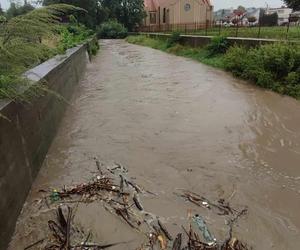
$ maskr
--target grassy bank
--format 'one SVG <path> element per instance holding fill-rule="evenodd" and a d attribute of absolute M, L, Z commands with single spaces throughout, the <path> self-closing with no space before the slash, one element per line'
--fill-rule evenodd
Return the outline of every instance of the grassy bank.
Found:
<path fill-rule="evenodd" d="M 193 48 L 185 46 L 179 45 L 176 41 L 172 42 L 170 41 L 151 38 L 144 36 L 129 36 L 126 40 L 130 43 L 141 45 L 149 47 L 160 50 L 179 56 L 187 57 L 206 64 L 212 66 L 219 68 L 224 68 L 223 56 L 219 55 L 209 56 L 209 51 L 205 49 L 201 48 Z"/>
<path fill-rule="evenodd" d="M 214 38 L 211 44 L 204 48 L 193 48 L 180 45 L 180 36 L 177 33 L 167 40 L 163 40 L 151 38 L 144 36 L 131 36 L 126 39 L 130 43 L 137 44 L 161 50 L 175 55 L 187 57 L 211 66 L 223 69 L 233 73 L 237 77 L 247 80 L 261 87 L 270 89 L 281 94 L 288 95 L 300 99 L 300 46 L 295 44 L 281 43 L 266 45 L 251 49 L 237 46 L 230 47 L 226 38 L 218 37 Z"/>
<path fill-rule="evenodd" d="M 94 32 L 88 29 L 84 26 L 78 23 L 71 14 L 77 11 L 83 11 L 80 9 L 70 5 L 58 4 L 36 9 L 26 14 L 15 17 L 6 22 L 0 24 L 0 99 L 9 99 L 17 101 L 23 101 L 30 102 L 31 98 L 42 95 L 48 91 L 48 89 L 45 84 L 39 84 L 31 85 L 28 79 L 23 77 L 24 72 L 58 54 L 63 54 L 67 49 L 90 40 L 94 36 Z M 92 54 L 97 52 L 98 44 L 94 42 L 89 42 L 89 52 Z M 61 18 L 69 19 L 69 23 L 60 23 Z"/>

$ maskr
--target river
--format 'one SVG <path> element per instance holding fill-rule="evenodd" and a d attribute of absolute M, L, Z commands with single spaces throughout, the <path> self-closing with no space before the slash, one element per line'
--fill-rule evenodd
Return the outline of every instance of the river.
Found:
<path fill-rule="evenodd" d="M 175 234 L 185 222 L 188 212 L 203 213 L 208 224 L 216 235 L 221 235 L 225 228 L 224 221 L 185 201 L 176 195 L 177 190 L 186 189 L 198 193 L 211 200 L 226 199 L 232 206 L 239 207 L 248 206 L 248 213 L 245 218 L 241 218 L 233 233 L 255 249 L 298 250 L 300 246 L 300 102 L 288 97 L 282 96 L 237 79 L 225 72 L 204 65 L 189 59 L 173 56 L 160 51 L 127 43 L 121 40 L 103 40 L 101 44 L 101 50 L 88 66 L 87 73 L 78 86 L 55 139 L 29 195 L 19 219 L 10 249 L 21 249 L 43 236 L 43 230 L 47 230 L 47 220 L 49 216 L 46 210 L 38 209 L 34 202 L 39 198 L 41 189 L 55 188 L 87 181 L 95 167 L 94 156 L 106 164 L 117 162 L 126 167 L 136 182 L 157 195 L 140 197 L 145 209 L 163 218 L 171 233 Z M 77 223 L 93 231 L 95 239 L 106 243 L 124 240 L 136 240 L 118 249 L 136 249 L 139 243 L 138 235 L 112 215 L 105 215 L 106 211 L 95 205 L 81 205 L 78 210 Z"/>

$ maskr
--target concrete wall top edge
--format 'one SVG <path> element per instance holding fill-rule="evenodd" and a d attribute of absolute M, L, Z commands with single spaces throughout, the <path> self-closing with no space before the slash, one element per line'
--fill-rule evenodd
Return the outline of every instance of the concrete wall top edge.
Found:
<path fill-rule="evenodd" d="M 71 56 L 77 52 L 82 48 L 86 46 L 85 44 L 82 44 L 75 47 L 66 50 L 65 54 L 57 55 L 40 64 L 29 70 L 24 73 L 24 74 L 27 78 L 35 83 L 46 77 L 49 74 L 63 63 L 68 60 Z M 13 101 L 0 99 L 0 112 Z"/>

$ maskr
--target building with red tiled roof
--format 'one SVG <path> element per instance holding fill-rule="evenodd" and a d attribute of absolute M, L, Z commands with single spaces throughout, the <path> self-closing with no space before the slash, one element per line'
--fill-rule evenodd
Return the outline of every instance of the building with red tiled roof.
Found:
<path fill-rule="evenodd" d="M 210 0 L 144 0 L 145 9 L 147 16 L 145 19 L 145 25 L 152 25 L 175 24 L 201 23 L 211 22 L 212 20 L 213 7 L 211 4 Z"/>

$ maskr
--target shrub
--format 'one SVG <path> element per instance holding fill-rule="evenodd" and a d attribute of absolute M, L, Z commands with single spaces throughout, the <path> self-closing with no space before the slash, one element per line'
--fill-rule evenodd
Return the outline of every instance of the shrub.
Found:
<path fill-rule="evenodd" d="M 7 20 L 5 16 L 1 15 L 0 16 L 0 24 L 6 22 Z"/>
<path fill-rule="evenodd" d="M 212 56 L 219 54 L 225 54 L 229 47 L 229 43 L 227 39 L 228 38 L 222 37 L 213 37 L 210 44 L 207 47 L 208 52 L 209 50 L 209 55 Z"/>
<path fill-rule="evenodd" d="M 181 42 L 182 39 L 181 36 L 180 32 L 173 32 L 170 37 L 167 41 L 167 47 L 169 48 Z"/>
<path fill-rule="evenodd" d="M 232 72 L 234 75 L 238 76 L 242 76 L 244 72 L 246 65 L 247 50 L 243 47 L 237 46 L 232 46 L 234 47 L 230 47 L 225 55 L 224 59 L 225 65 L 225 69 Z"/>
<path fill-rule="evenodd" d="M 287 85 L 300 85 L 300 72 L 291 72 L 286 76 L 285 81 Z"/>
<path fill-rule="evenodd" d="M 97 28 L 97 34 L 98 38 L 102 38 L 115 39 L 125 38 L 127 35 L 127 29 L 121 24 L 116 21 L 110 21 L 102 24 Z"/>
<path fill-rule="evenodd" d="M 69 48 L 75 47 L 77 45 L 84 42 L 89 38 L 93 36 L 94 32 L 91 30 L 87 29 L 84 25 L 80 24 L 69 24 L 67 25 L 63 25 L 59 28 L 59 32 L 61 37 L 59 44 L 59 48 L 62 52 Z"/>
<path fill-rule="evenodd" d="M 248 49 L 236 46 L 229 49 L 224 58 L 225 66 L 227 70 L 232 72 L 236 75 L 254 82 L 261 87 L 269 88 L 278 92 L 290 95 L 296 97 L 300 97 L 300 58 L 299 45 L 275 43 L 274 44 L 266 45 L 256 48 Z"/>

